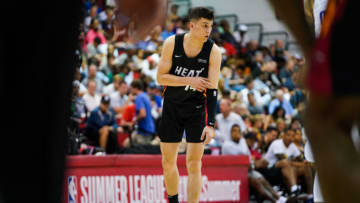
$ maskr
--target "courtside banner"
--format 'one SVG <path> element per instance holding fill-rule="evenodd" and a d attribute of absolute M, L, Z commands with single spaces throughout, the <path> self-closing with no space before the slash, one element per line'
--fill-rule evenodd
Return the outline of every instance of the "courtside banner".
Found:
<path fill-rule="evenodd" d="M 67 156 L 67 169 L 65 174 L 63 203 L 167 203 L 164 179 L 162 172 L 160 155 L 119 155 L 93 156 L 84 155 L 80 156 Z M 200 202 L 212 202 L 217 203 L 224 202 L 234 202 L 247 203 L 249 198 L 248 179 L 248 169 L 249 163 L 248 156 L 211 156 L 204 155 L 203 160 L 202 176 L 203 184 Z M 185 155 L 179 155 L 178 160 L 178 166 L 180 174 L 179 193 L 179 198 L 180 202 L 187 202 L 186 189 L 187 182 L 186 159 Z"/>

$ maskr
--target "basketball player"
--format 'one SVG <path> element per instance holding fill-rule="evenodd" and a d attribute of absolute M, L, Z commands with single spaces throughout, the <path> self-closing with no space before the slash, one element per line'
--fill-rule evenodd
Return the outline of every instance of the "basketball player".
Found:
<path fill-rule="evenodd" d="M 355 19 L 359 19 L 358 2 L 354 0 L 329 0 L 325 14 L 319 38 L 317 40 L 313 49 L 313 39 L 309 31 L 302 14 L 302 10 L 297 1 L 279 0 L 271 0 L 272 3 L 294 34 L 307 56 L 308 62 L 311 58 L 311 66 L 308 70 L 306 84 L 311 93 L 306 111 L 306 128 L 316 162 L 325 202 L 360 202 L 360 154 L 357 152 L 350 135 L 354 124 L 359 124 L 360 106 L 360 87 L 358 84 L 358 76 L 355 72 L 357 68 L 352 59 L 358 58 L 357 53 L 350 50 L 354 47 L 359 47 L 359 30 L 354 29 L 355 24 L 351 23 Z"/>
<path fill-rule="evenodd" d="M 164 93 L 164 101 L 161 124 L 159 133 L 161 141 L 162 164 L 168 198 L 170 203 L 178 203 L 178 193 L 179 175 L 176 163 L 177 161 L 178 148 L 185 130 L 187 144 L 186 163 L 188 175 L 187 190 L 188 203 L 198 203 L 202 186 L 201 167 L 201 161 L 203 154 L 205 144 L 209 143 L 215 135 L 214 131 L 215 113 L 217 97 L 217 85 L 220 72 L 221 58 L 221 54 L 220 50 L 209 37 L 212 29 L 214 15 L 212 11 L 206 8 L 200 7 L 192 9 L 189 14 L 190 24 L 190 32 L 170 37 L 164 43 L 161 58 L 158 69 L 157 80 L 159 84 L 166 86 Z"/>

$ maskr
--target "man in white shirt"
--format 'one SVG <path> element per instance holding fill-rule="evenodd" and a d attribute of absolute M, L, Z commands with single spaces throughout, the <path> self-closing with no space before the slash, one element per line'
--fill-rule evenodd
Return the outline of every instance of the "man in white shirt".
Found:
<path fill-rule="evenodd" d="M 220 114 L 216 115 L 216 120 L 219 130 L 220 134 L 216 137 L 220 143 L 222 143 L 227 140 L 231 140 L 231 136 L 230 134 L 232 125 L 237 124 L 239 125 L 242 133 L 246 132 L 246 126 L 241 117 L 237 114 L 231 111 L 231 101 L 228 99 L 223 98 L 220 102 Z"/>
<path fill-rule="evenodd" d="M 242 47 L 246 47 L 246 45 L 250 40 L 250 39 L 247 33 L 248 29 L 248 27 L 246 25 L 242 24 L 243 25 L 239 25 L 239 29 L 235 31 L 233 35 L 237 43 Z"/>
<path fill-rule="evenodd" d="M 105 95 L 109 95 L 110 96 L 114 93 L 116 93 L 119 88 L 119 84 L 121 80 L 121 76 L 118 74 L 113 77 L 113 81 L 112 83 L 108 85 L 103 88 L 103 92 Z"/>
<path fill-rule="evenodd" d="M 110 95 L 110 105 L 113 109 L 117 115 L 122 113 L 126 104 L 126 103 L 128 100 L 128 96 L 126 95 L 128 92 L 128 86 L 126 82 L 125 81 L 121 81 L 120 83 L 119 81 L 119 86 L 118 91 L 115 92 Z"/>
<path fill-rule="evenodd" d="M 89 113 L 94 110 L 94 109 L 100 105 L 101 97 L 100 95 L 96 93 L 97 88 L 97 84 L 96 81 L 92 80 L 89 80 L 88 85 L 88 91 L 83 97 L 86 106 L 89 111 Z"/>
<path fill-rule="evenodd" d="M 222 146 L 221 150 L 223 155 L 248 155 L 251 165 L 249 172 L 249 184 L 255 188 L 259 193 L 262 196 L 266 199 L 278 203 L 285 203 L 287 200 L 287 198 L 278 195 L 271 186 L 264 178 L 260 173 L 255 170 L 254 162 L 251 157 L 251 155 L 246 139 L 242 135 L 240 129 L 240 125 L 234 124 L 231 128 L 231 140 L 226 140 Z M 245 136 L 251 137 L 256 140 L 256 135 L 253 133 L 249 133 Z"/>
<path fill-rule="evenodd" d="M 240 92 L 240 93 L 242 96 L 242 101 L 247 105 L 249 105 L 248 97 L 248 93 L 251 92 L 253 93 L 256 103 L 261 107 L 262 107 L 265 105 L 269 104 L 269 103 L 271 99 L 271 95 L 266 93 L 262 95 L 259 90 L 255 89 L 254 86 L 254 80 L 251 78 L 247 78 L 245 81 L 246 88 L 242 89 Z"/>
<path fill-rule="evenodd" d="M 234 124 L 231 128 L 230 133 L 231 139 L 225 141 L 222 146 L 221 151 L 222 149 L 222 154 L 227 155 L 248 155 L 250 159 L 250 157 L 251 157 L 249 148 L 248 147 L 246 141 L 242 136 L 240 126 L 236 124 Z"/>
<path fill-rule="evenodd" d="M 269 165 L 268 166 L 269 170 L 279 171 L 280 168 L 282 174 L 285 178 L 290 191 L 290 195 L 297 195 L 299 192 L 299 187 L 297 184 L 297 177 L 304 176 L 307 188 L 307 193 L 309 199 L 313 198 L 312 194 L 313 190 L 312 180 L 313 181 L 311 169 L 306 165 L 301 156 L 301 153 L 293 142 L 295 135 L 295 131 L 291 129 L 286 129 L 282 139 L 278 139 L 272 142 L 264 158 L 268 161 Z"/>

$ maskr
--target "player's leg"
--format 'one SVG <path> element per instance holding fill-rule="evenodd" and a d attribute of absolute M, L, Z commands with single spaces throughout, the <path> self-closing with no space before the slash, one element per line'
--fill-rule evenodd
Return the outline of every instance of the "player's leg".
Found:
<path fill-rule="evenodd" d="M 360 202 L 360 173 L 360 155 L 356 150 L 350 136 L 352 125 L 359 119 L 360 111 L 360 98 L 354 96 L 333 98 L 311 95 L 307 108 L 306 120 L 306 127 L 307 133 L 318 168 L 319 180 L 320 180 L 324 197 L 327 202 Z"/>
<path fill-rule="evenodd" d="M 159 130 L 160 145 L 162 156 L 162 163 L 163 171 L 165 182 L 166 189 L 169 199 L 168 197 L 170 203 L 174 202 L 178 202 L 177 198 L 178 192 L 179 178 L 179 174 L 177 166 L 177 158 L 178 154 L 179 146 L 181 142 L 184 130 L 181 119 L 180 119 L 178 110 L 179 108 L 178 106 L 168 101 L 164 101 L 162 116 L 160 123 Z"/>
<path fill-rule="evenodd" d="M 188 174 L 187 190 L 188 198 L 188 203 L 198 203 L 200 198 L 200 195 L 202 187 L 202 183 L 201 168 L 202 164 L 201 160 L 203 155 L 204 149 L 204 145 L 201 141 L 201 143 L 188 143 L 187 146 L 186 159 L 186 163 Z"/>
<path fill-rule="evenodd" d="M 162 156 L 162 164 L 163 172 L 165 183 L 167 194 L 170 196 L 177 195 L 178 193 L 179 178 L 179 174 L 177 166 L 177 162 L 178 148 L 180 143 L 167 143 L 161 142 L 160 145 Z"/>

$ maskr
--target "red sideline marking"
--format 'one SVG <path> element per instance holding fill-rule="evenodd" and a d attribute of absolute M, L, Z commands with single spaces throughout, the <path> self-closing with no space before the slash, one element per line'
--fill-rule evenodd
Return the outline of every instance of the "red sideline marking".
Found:
<path fill-rule="evenodd" d="M 66 168 L 86 168 L 103 167 L 134 166 L 138 167 L 145 166 L 150 166 L 157 167 L 161 166 L 161 155 L 108 155 L 104 156 L 82 155 L 75 155 L 71 156 L 67 156 Z M 224 155 L 218 156 L 204 155 L 202 162 L 204 166 L 217 166 L 221 165 L 223 167 L 227 166 L 242 165 L 249 165 L 249 160 L 248 156 L 242 156 Z M 186 166 L 186 155 L 179 155 L 178 160 L 178 166 Z"/>

